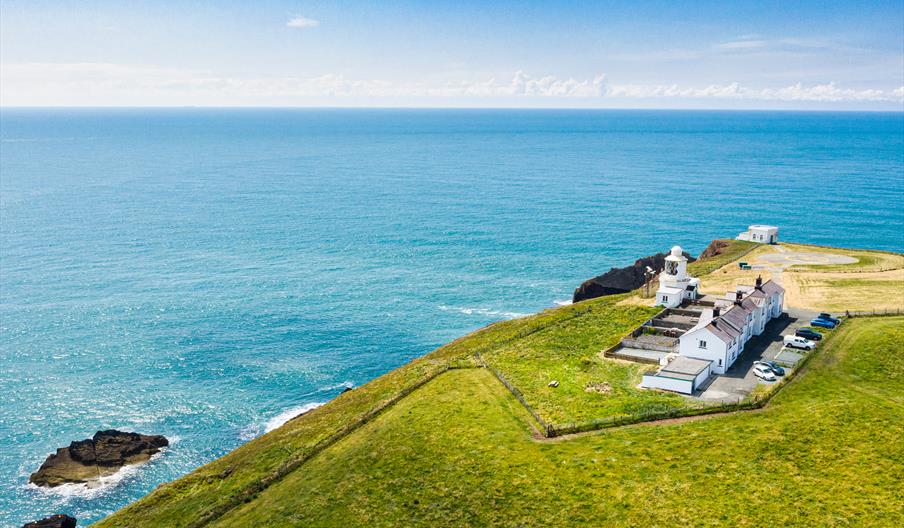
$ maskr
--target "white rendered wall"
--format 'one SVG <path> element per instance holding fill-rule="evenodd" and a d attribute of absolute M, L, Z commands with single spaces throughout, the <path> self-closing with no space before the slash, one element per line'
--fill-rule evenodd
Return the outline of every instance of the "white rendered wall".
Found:
<path fill-rule="evenodd" d="M 642 386 L 646 388 L 655 388 L 677 392 L 684 394 L 693 394 L 694 380 L 680 380 L 672 378 L 668 378 L 652 375 L 644 375 L 642 381 Z"/>

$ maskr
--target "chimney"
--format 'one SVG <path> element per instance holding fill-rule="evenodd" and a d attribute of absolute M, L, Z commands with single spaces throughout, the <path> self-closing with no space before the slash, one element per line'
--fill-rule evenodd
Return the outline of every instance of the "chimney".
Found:
<path fill-rule="evenodd" d="M 734 303 L 739 306 L 742 302 L 743 297 L 743 293 L 741 290 L 737 290 L 736 293 L 736 297 Z"/>
<path fill-rule="evenodd" d="M 714 307 L 712 311 L 714 319 L 720 317 L 720 307 L 716 306 L 717 307 Z"/>
<path fill-rule="evenodd" d="M 763 283 L 761 275 L 758 275 L 756 279 L 755 286 L 756 289 L 762 291 L 762 287 Z"/>

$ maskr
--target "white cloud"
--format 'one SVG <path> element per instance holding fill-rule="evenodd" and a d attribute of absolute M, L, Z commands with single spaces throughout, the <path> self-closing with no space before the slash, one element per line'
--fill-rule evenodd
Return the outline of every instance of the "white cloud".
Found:
<path fill-rule="evenodd" d="M 313 77 L 279 76 L 223 76 L 210 71 L 167 68 L 154 66 L 100 63 L 2 63 L 0 67 L 0 103 L 7 105 L 182 105 L 302 104 L 316 99 L 320 105 L 356 100 L 380 104 L 377 100 L 414 98 L 442 100 L 439 104 L 454 104 L 454 100 L 486 100 L 487 105 L 499 104 L 492 101 L 559 99 L 576 99 L 586 105 L 611 105 L 626 101 L 651 100 L 668 107 L 669 101 L 763 101 L 835 103 L 904 103 L 904 86 L 891 89 L 858 89 L 841 87 L 833 83 L 806 85 L 800 83 L 770 88 L 750 88 L 735 82 L 694 87 L 675 84 L 611 84 L 603 74 L 587 79 L 561 78 L 553 75 L 533 76 L 523 71 L 515 72 L 511 78 L 497 82 L 496 78 L 454 81 L 445 83 L 401 82 L 376 79 L 352 79 L 340 74 L 329 74 Z"/>
<path fill-rule="evenodd" d="M 320 21 L 315 19 L 299 15 L 294 17 L 287 22 L 287 27 L 298 28 L 309 28 L 316 27 L 320 25 Z"/>
<path fill-rule="evenodd" d="M 614 85 L 608 87 L 607 95 L 614 97 L 639 98 L 668 98 L 701 99 L 709 98 L 759 101 L 850 102 L 904 102 L 904 88 L 892 90 L 839 88 L 833 81 L 826 84 L 819 84 L 808 86 L 798 83 L 784 87 L 755 89 L 744 87 L 737 83 L 722 85 L 714 84 L 702 88 L 682 87 L 675 85 Z"/>
<path fill-rule="evenodd" d="M 763 40 L 738 40 L 726 42 L 716 44 L 715 47 L 721 49 L 755 49 L 767 47 L 770 42 Z"/>

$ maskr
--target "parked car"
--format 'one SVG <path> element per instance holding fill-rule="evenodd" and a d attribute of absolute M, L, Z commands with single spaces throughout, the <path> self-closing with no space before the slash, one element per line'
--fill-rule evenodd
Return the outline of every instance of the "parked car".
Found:
<path fill-rule="evenodd" d="M 816 342 L 794 335 L 788 335 L 784 337 L 784 345 L 792 348 L 796 348 L 806 350 L 813 350 L 816 346 Z"/>
<path fill-rule="evenodd" d="M 830 329 L 834 329 L 836 326 L 836 324 L 830 321 L 822 319 L 814 319 L 810 321 L 810 326 L 825 328 Z"/>
<path fill-rule="evenodd" d="M 808 328 L 803 328 L 796 331 L 795 335 L 802 338 L 814 341 L 820 341 L 824 336 L 820 333 Z"/>
<path fill-rule="evenodd" d="M 756 365 L 753 370 L 754 375 L 766 381 L 776 381 L 776 377 L 770 368 L 763 365 Z"/>
<path fill-rule="evenodd" d="M 828 313 L 823 312 L 818 314 L 817 318 L 823 320 L 828 321 L 834 323 L 836 326 L 841 324 L 841 320 L 832 316 Z"/>
<path fill-rule="evenodd" d="M 785 372 L 784 368 L 774 361 L 768 360 L 770 361 L 764 361 L 763 363 L 768 366 L 773 373 L 778 376 L 784 376 Z"/>
<path fill-rule="evenodd" d="M 785 372 L 784 368 L 774 361 L 767 360 L 765 361 L 756 361 L 752 364 L 755 366 L 761 366 L 767 368 L 777 376 L 784 376 Z"/>

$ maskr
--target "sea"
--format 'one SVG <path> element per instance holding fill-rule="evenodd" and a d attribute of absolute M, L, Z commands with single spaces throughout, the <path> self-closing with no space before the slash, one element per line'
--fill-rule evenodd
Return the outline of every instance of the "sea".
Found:
<path fill-rule="evenodd" d="M 777 225 L 781 240 L 904 252 L 904 113 L 664 111 L 293 109 L 1 109 L 0 117 L 0 526 L 14 526 L 53 513 L 69 513 L 84 526 L 302 413 L 479 327 L 567 303 L 581 281 L 678 244 L 696 255 L 714 238 L 734 236 L 753 223 Z M 56 449 L 108 427 L 167 436 L 172 445 L 148 464 L 123 471 L 97 488 L 70 486 L 44 491 L 28 484 L 28 476 Z"/>

